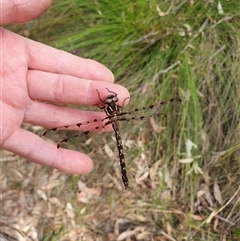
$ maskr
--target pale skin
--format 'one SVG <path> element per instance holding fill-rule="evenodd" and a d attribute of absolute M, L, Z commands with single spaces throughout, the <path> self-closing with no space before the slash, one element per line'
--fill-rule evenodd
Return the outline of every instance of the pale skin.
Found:
<path fill-rule="evenodd" d="M 1 90 L 0 95 L 0 111 L 1 115 L 0 128 L 0 147 L 36 163 L 49 166 L 67 173 L 86 174 L 92 170 L 93 166 L 92 159 L 85 154 L 63 148 L 57 149 L 56 145 L 48 142 L 40 136 L 21 128 L 21 123 L 28 123 L 49 128 L 77 123 L 103 116 L 103 112 L 88 112 L 54 105 L 53 103 L 66 104 L 74 104 L 87 106 L 91 106 L 97 104 L 102 105 L 97 93 L 96 88 L 101 94 L 102 99 L 109 94 L 106 88 L 117 93 L 120 105 L 125 104 L 124 100 L 130 96 L 127 89 L 122 86 L 113 83 L 114 77 L 111 71 L 99 63 L 93 60 L 80 58 L 71 54 L 28 39 L 0 27 L 0 86 Z M 1 2 L 1 24 L 25 22 L 36 17 L 48 8 L 51 3 L 51 0 L 28 0 L 16 1 L 13 7 L 13 1 L 6 0 Z"/>

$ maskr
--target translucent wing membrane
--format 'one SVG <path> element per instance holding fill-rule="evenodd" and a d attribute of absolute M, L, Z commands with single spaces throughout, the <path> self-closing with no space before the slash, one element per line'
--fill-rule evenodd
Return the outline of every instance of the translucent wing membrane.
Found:
<path fill-rule="evenodd" d="M 107 124 L 109 117 L 105 116 L 101 117 L 103 118 L 98 118 L 84 122 L 80 122 L 75 124 L 71 124 L 58 127 L 55 127 L 48 130 L 43 133 L 43 136 L 45 136 L 50 132 L 62 130 L 75 130 L 85 132 L 85 134 L 89 134 L 87 133 L 92 132 L 107 131 L 111 131 L 112 129 L 109 125 L 109 128 L 108 129 L 104 128 L 108 126 Z"/>
<path fill-rule="evenodd" d="M 48 130 L 43 133 L 43 136 L 45 136 L 50 132 L 64 130 L 75 130 L 80 131 L 85 133 L 83 134 L 87 134 L 90 132 L 94 132 L 109 131 L 113 130 L 111 126 L 111 121 L 109 116 L 104 116 L 100 118 L 96 118 L 85 122 L 78 122 L 80 123 L 66 125 L 52 128 Z M 130 111 L 120 112 L 116 115 L 115 116 L 115 120 L 120 121 L 127 121 L 125 122 L 134 121 L 140 121 L 144 119 L 149 118 L 153 116 L 160 117 L 160 116 L 167 117 L 166 113 L 156 112 L 158 108 L 168 102 L 181 102 L 181 99 L 177 98 L 173 98 L 168 100 L 159 102 L 154 105 L 146 106 L 148 107 L 134 108 L 136 109 Z"/>

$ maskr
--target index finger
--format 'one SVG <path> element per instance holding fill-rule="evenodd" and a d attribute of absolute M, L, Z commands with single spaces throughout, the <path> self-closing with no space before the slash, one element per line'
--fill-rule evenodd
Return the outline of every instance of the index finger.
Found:
<path fill-rule="evenodd" d="M 28 58 L 28 67 L 31 69 L 43 71 L 52 73 L 69 75 L 81 78 L 92 80 L 99 80 L 109 82 L 114 82 L 114 76 L 112 72 L 107 68 L 103 65 L 94 60 L 82 58 L 69 53 L 43 44 L 26 38 L 10 32 L 7 33 L 18 39 L 22 37 L 22 42 L 26 49 Z"/>

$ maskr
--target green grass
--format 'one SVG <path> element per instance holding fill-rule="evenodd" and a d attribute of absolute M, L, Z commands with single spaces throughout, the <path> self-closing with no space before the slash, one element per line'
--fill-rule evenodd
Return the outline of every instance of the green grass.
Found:
<path fill-rule="evenodd" d="M 29 37 L 36 40 L 70 52 L 78 52 L 81 57 L 94 59 L 104 64 L 112 70 L 117 82 L 128 88 L 131 94 L 129 109 L 154 103 L 159 100 L 179 96 L 183 102 L 177 107 L 172 109 L 171 105 L 167 105 L 164 110 L 168 117 L 167 130 L 160 134 L 152 134 L 152 129 L 136 126 L 139 130 L 128 136 L 136 142 L 134 151 L 128 150 L 127 163 L 129 172 L 134 176 L 140 172 L 139 164 L 153 171 L 154 162 L 162 163 L 154 173 L 156 180 L 147 179 L 140 184 L 133 183 L 135 178 L 131 178 L 132 193 L 128 196 L 111 188 L 103 190 L 99 201 L 92 204 L 88 208 L 86 216 L 82 215 L 76 216 L 77 222 L 81 222 L 92 236 L 108 239 L 114 225 L 113 218 L 124 217 L 129 221 L 127 227 L 123 225 L 121 231 L 142 227 L 149 234 L 143 240 L 152 238 L 171 236 L 173 240 L 224 240 L 239 240 L 240 216 L 239 198 L 240 172 L 239 154 L 240 150 L 240 96 L 239 92 L 240 88 L 240 3 L 236 1 L 191 1 L 153 1 L 111 1 L 107 0 L 89 1 L 72 1 L 56 1 L 45 14 L 27 25 Z M 101 157 L 102 163 L 96 162 L 93 173 L 83 179 L 90 186 L 97 186 L 107 180 L 107 172 L 114 173 L 114 169 L 107 164 L 109 157 L 106 155 Z M 213 211 L 221 208 L 238 190 L 238 195 L 208 224 L 203 223 Z M 191 140 L 197 147 L 192 149 L 190 155 L 187 155 L 187 140 Z M 218 184 L 222 197 L 222 203 L 215 200 L 219 198 L 213 184 Z M 209 192 L 213 206 L 205 196 L 196 196 L 202 191 Z M 223 14 L 218 11 L 218 2 L 222 4 Z M 93 215 L 96 224 L 91 223 L 88 215 Z M 106 214 L 100 214 L 104 210 Z"/>

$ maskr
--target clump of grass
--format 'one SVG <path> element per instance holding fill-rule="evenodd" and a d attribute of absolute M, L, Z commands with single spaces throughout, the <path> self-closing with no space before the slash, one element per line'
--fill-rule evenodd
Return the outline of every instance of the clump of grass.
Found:
<path fill-rule="evenodd" d="M 94 59 L 104 64 L 112 70 L 116 77 L 116 82 L 122 84 L 127 87 L 132 95 L 130 106 L 134 107 L 145 106 L 156 102 L 160 99 L 168 99 L 179 95 L 183 101 L 179 107 L 172 109 L 171 104 L 162 111 L 168 115 L 167 130 L 161 135 L 152 134 L 152 129 L 142 130 L 134 133 L 136 139 L 144 140 L 146 157 L 141 159 L 142 152 L 136 155 L 143 163 L 147 160 L 152 165 L 157 161 L 162 161 L 159 170 L 159 186 L 148 192 L 146 186 L 142 187 L 146 193 L 140 195 L 136 192 L 125 204 L 132 206 L 125 212 L 131 214 L 131 210 L 136 204 L 136 215 L 143 216 L 151 223 L 152 230 L 157 233 L 165 225 L 166 219 L 171 228 L 173 237 L 181 237 L 187 240 L 199 240 L 208 228 L 208 236 L 205 240 L 219 240 L 225 232 L 231 240 L 236 240 L 239 230 L 230 233 L 231 225 L 223 222 L 219 225 L 218 232 L 214 235 L 214 226 L 202 227 L 199 221 L 208 216 L 211 208 L 218 208 L 234 194 L 240 184 L 240 170 L 239 161 L 240 139 L 239 134 L 240 104 L 240 34 L 239 30 L 240 20 L 239 10 L 240 4 L 236 1 L 162 1 L 117 1 L 101 0 L 97 1 L 68 1 L 56 2 L 49 11 L 33 23 L 30 37 L 70 52 L 78 52 L 80 56 Z M 223 210 L 220 216 L 224 218 L 231 214 L 232 223 L 239 223 L 239 207 L 233 202 L 228 208 Z M 213 205 L 209 204 L 209 209 L 202 210 L 203 196 L 197 197 L 198 192 L 203 191 L 207 192 L 206 187 L 212 195 Z M 213 189 L 216 181 L 222 192 L 222 203 Z M 161 204 L 170 212 L 164 216 L 154 214 L 154 210 L 162 213 Z M 129 170 L 136 174 L 137 168 L 133 161 L 129 166 Z M 111 201 L 117 199 L 118 194 L 114 193 Z M 164 198 L 167 194 L 162 190 L 168 190 L 169 199 Z M 143 209 L 137 200 L 145 202 Z M 137 186 L 133 185 L 133 191 L 138 190 Z M 142 135 L 149 132 L 143 136 L 148 136 L 147 142 Z M 92 180 L 96 180 L 97 176 L 93 176 Z M 181 225 L 181 231 L 177 230 Z"/>

